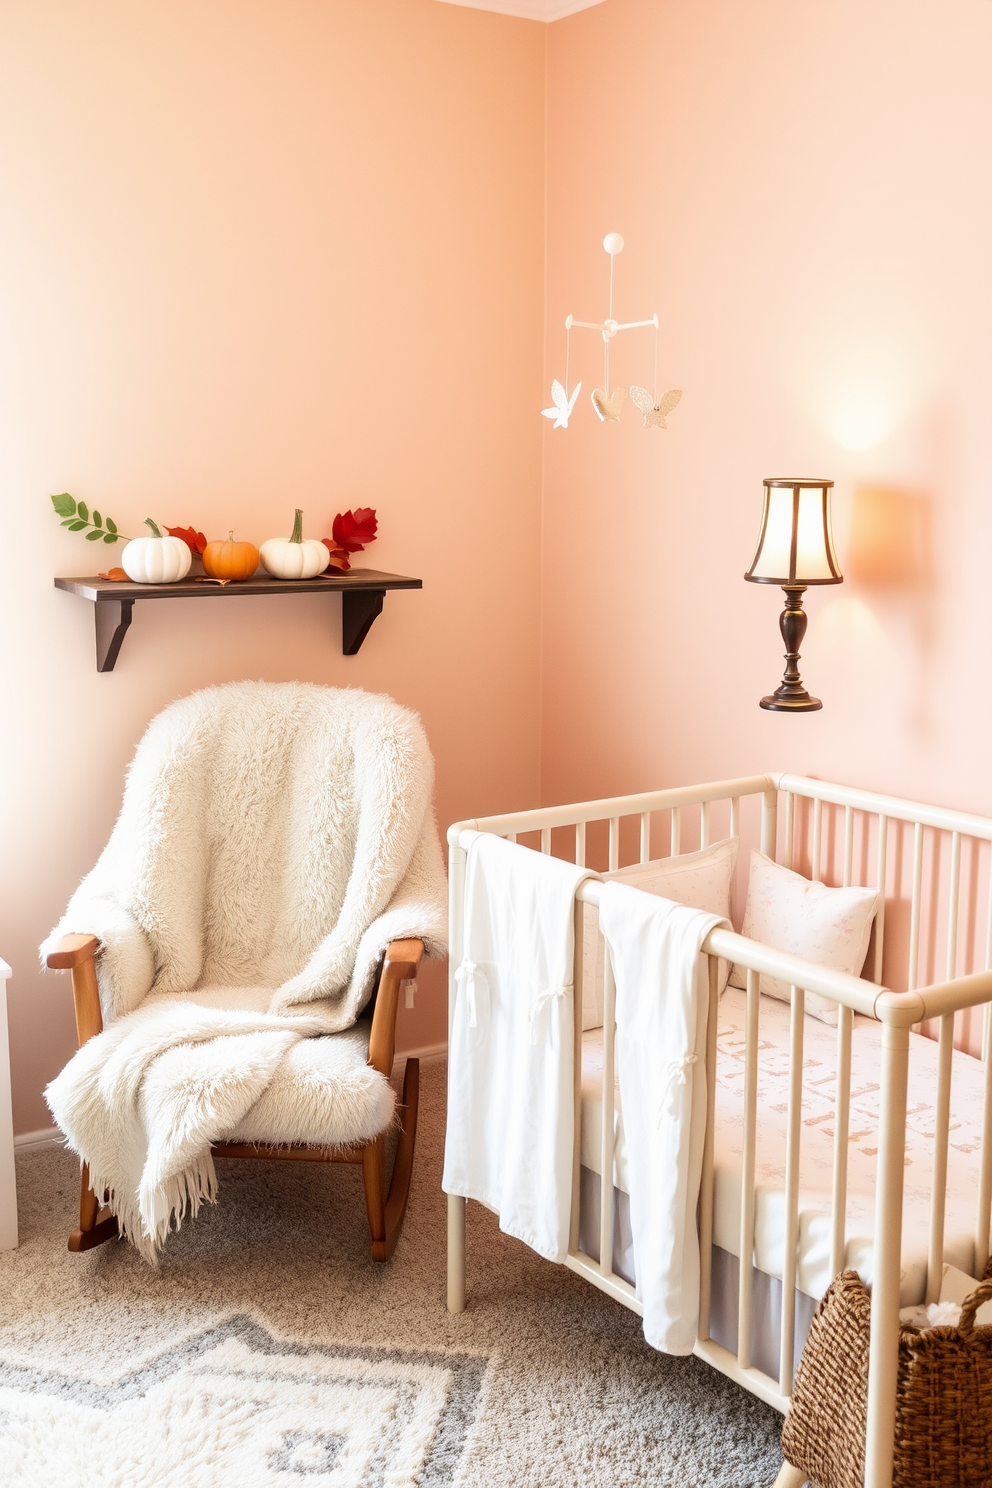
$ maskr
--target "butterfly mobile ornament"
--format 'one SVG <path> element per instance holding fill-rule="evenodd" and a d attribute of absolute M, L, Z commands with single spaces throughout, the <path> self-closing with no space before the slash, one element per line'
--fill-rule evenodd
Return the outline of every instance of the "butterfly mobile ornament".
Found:
<path fill-rule="evenodd" d="M 553 428 L 563 427 L 567 428 L 569 419 L 574 408 L 576 400 L 581 389 L 581 382 L 577 383 L 570 398 L 560 382 L 555 378 L 552 383 L 551 393 L 554 406 L 541 412 L 543 416 L 554 419 Z M 567 384 L 567 357 L 566 359 L 566 386 Z"/>
<path fill-rule="evenodd" d="M 681 390 L 669 390 L 659 401 L 656 390 L 653 396 L 643 387 L 632 385 L 630 389 L 630 399 L 643 415 L 643 428 L 655 426 L 667 430 L 666 416 L 676 407 L 682 396 Z M 655 379 L 655 390 L 657 387 L 657 379 Z"/>
<path fill-rule="evenodd" d="M 631 385 L 629 391 L 630 400 L 642 415 L 644 428 L 667 428 L 666 419 L 681 399 L 681 390 L 670 390 L 658 397 L 658 338 L 660 323 L 656 312 L 649 319 L 619 324 L 613 316 L 614 257 L 624 250 L 624 238 L 618 233 L 611 232 L 603 239 L 603 247 L 610 257 L 609 311 L 606 321 L 599 323 L 578 321 L 571 314 L 566 317 L 566 357 L 564 386 L 555 378 L 552 383 L 553 407 L 542 410 L 543 416 L 554 420 L 553 428 L 567 428 L 582 384 L 578 381 L 570 396 L 568 390 L 571 330 L 575 328 L 599 331 L 604 343 L 604 387 L 594 389 L 590 396 L 593 407 L 601 422 L 618 422 L 629 392 L 625 387 L 610 388 L 610 344 L 620 331 L 653 327 L 655 335 L 653 393 L 638 385 Z"/>

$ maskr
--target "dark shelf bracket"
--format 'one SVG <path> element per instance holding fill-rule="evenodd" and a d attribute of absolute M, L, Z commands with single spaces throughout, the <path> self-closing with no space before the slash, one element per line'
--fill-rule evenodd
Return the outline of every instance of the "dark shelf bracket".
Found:
<path fill-rule="evenodd" d="M 134 599 L 102 600 L 94 604 L 97 668 L 100 673 L 113 671 L 125 635 L 131 623 Z"/>
<path fill-rule="evenodd" d="M 130 599 L 104 599 L 94 604 L 96 640 L 97 669 L 100 673 L 113 671 L 120 652 L 124 637 L 132 621 L 134 600 Z M 345 655 L 352 656 L 358 653 L 374 622 L 383 610 L 385 590 L 342 591 L 342 650 Z"/>
<path fill-rule="evenodd" d="M 136 600 L 163 600 L 188 598 L 215 599 L 288 595 L 342 593 L 342 654 L 356 656 L 376 619 L 382 613 L 386 591 L 423 589 L 421 579 L 365 568 L 351 575 L 334 573 L 305 580 L 278 580 L 265 576 L 221 587 L 199 576 L 171 585 L 145 585 L 112 581 L 99 576 L 55 577 L 55 587 L 93 603 L 97 670 L 103 673 L 113 672 L 126 634 L 131 625 Z"/>
<path fill-rule="evenodd" d="M 357 654 L 375 620 L 383 610 L 385 590 L 355 590 L 342 592 L 342 653 L 350 656 Z"/>

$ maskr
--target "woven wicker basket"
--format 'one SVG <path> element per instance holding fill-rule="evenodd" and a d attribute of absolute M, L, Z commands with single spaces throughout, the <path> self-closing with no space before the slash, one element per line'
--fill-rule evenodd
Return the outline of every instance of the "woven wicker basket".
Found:
<path fill-rule="evenodd" d="M 959 1326 L 900 1331 L 893 1488 L 971 1488 L 992 1484 L 992 1326 L 974 1326 L 976 1308 L 992 1297 L 992 1279 L 979 1284 L 963 1305 Z M 792 1403 L 783 1428 L 782 1447 L 786 1461 L 805 1472 L 816 1488 L 863 1488 L 871 1297 L 855 1271 L 845 1271 L 833 1282 L 816 1310 L 796 1377 Z"/>

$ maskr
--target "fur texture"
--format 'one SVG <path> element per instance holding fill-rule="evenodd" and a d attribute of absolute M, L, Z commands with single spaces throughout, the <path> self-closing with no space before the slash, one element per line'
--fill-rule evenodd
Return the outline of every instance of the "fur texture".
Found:
<path fill-rule="evenodd" d="M 445 875 L 431 807 L 433 761 L 417 718 L 386 697 L 298 684 L 241 683 L 205 690 L 170 706 L 151 723 L 132 764 L 120 816 L 107 847 L 41 950 L 45 957 L 66 932 L 95 933 L 102 943 L 96 964 L 106 1031 L 83 1047 L 47 1091 L 50 1108 L 73 1148 L 89 1163 L 95 1191 L 106 1188 L 124 1230 L 150 1259 L 182 1215 L 216 1192 L 210 1142 L 221 1139 L 361 1143 L 388 1125 L 393 1105 L 391 1087 L 366 1064 L 367 1033 L 349 1032 L 369 998 L 383 951 L 393 938 L 421 937 L 431 955 L 445 952 Z"/>

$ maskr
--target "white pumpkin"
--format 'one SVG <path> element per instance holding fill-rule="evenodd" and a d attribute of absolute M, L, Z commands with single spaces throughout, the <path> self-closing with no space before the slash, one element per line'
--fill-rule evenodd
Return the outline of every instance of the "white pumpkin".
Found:
<path fill-rule="evenodd" d="M 269 574 L 279 579 L 296 580 L 313 578 L 323 572 L 328 565 L 330 557 L 328 548 L 320 540 L 305 540 L 302 536 L 302 509 L 296 509 L 292 534 L 289 539 L 273 538 L 262 543 L 260 549 L 261 562 Z"/>
<path fill-rule="evenodd" d="M 125 545 L 121 557 L 121 564 L 130 579 L 136 583 L 155 584 L 174 583 L 183 579 L 189 572 L 192 560 L 191 550 L 183 540 L 164 534 L 152 519 L 146 518 L 146 523 L 153 535 L 149 537 L 131 540 Z"/>

